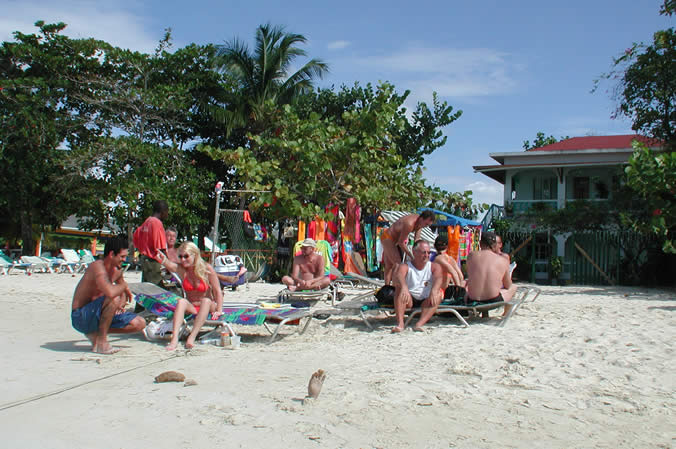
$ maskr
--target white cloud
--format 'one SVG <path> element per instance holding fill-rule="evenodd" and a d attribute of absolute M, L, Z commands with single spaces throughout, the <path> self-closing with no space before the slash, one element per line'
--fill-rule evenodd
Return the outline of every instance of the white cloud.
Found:
<path fill-rule="evenodd" d="M 13 41 L 13 31 L 19 31 L 26 33 L 34 33 L 38 31 L 34 24 L 37 20 L 43 20 L 47 23 L 65 22 L 68 26 L 63 33 L 72 38 L 94 38 L 102 40 L 119 47 L 144 52 L 152 52 L 157 46 L 159 40 L 163 37 L 163 32 L 154 36 L 145 31 L 142 18 L 120 8 L 118 3 L 93 2 L 76 0 L 65 0 L 58 2 L 35 0 L 25 0 L 20 2 L 10 1 L 3 5 L 2 14 L 0 18 L 0 40 L 5 41 Z"/>
<path fill-rule="evenodd" d="M 331 42 L 326 47 L 330 50 L 334 50 L 343 49 L 349 46 L 351 42 L 343 40 L 342 40 L 339 40 Z"/>
<path fill-rule="evenodd" d="M 361 57 L 352 62 L 366 68 L 375 68 L 382 72 L 392 74 L 391 78 L 405 79 L 406 87 L 412 89 L 418 98 L 430 98 L 433 91 L 444 97 L 475 97 L 505 94 L 514 91 L 517 85 L 513 72 L 524 69 L 521 65 L 511 62 L 509 54 L 495 50 L 482 48 L 474 49 L 449 49 L 419 46 L 408 47 L 389 55 Z"/>
<path fill-rule="evenodd" d="M 502 205 L 503 203 L 503 185 L 496 182 L 475 181 L 466 186 L 466 190 L 470 190 L 473 192 L 472 197 L 474 204 L 480 204 L 482 203 Z"/>

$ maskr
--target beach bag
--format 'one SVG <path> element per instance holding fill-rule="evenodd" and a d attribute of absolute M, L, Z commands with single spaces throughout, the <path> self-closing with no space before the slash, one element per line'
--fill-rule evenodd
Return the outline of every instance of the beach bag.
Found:
<path fill-rule="evenodd" d="M 390 306 L 390 307 L 394 305 L 395 291 L 395 287 L 390 285 L 385 285 L 376 292 L 375 296 L 380 306 Z"/>

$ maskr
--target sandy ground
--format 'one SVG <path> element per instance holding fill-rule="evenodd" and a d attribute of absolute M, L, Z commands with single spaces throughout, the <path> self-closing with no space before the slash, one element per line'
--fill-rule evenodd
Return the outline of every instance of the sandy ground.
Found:
<path fill-rule="evenodd" d="M 438 317 L 430 323 L 427 333 L 389 334 L 393 318 L 376 319 L 377 328 L 370 332 L 358 317 L 335 316 L 325 321 L 313 321 L 305 334 L 297 335 L 295 327 L 287 327 L 280 341 L 266 345 L 268 335 L 263 327 L 238 327 L 243 346 L 235 351 L 208 345 L 168 355 L 162 343 L 146 341 L 142 336 L 113 336 L 112 343 L 124 350 L 110 357 L 91 354 L 86 340 L 71 328 L 69 316 L 72 293 L 79 277 L 65 274 L 14 274 L 0 277 L 1 325 L 0 433 L 7 448 L 191 448 L 224 447 L 260 448 L 283 447 L 306 448 L 520 448 L 676 448 L 676 411 L 673 340 L 676 335 L 676 296 L 673 291 L 599 287 L 546 287 L 536 302 L 522 306 L 503 329 L 494 326 L 496 319 L 474 320 L 467 330 L 452 318 Z M 271 300 L 281 286 L 258 283 L 225 294 L 226 301 Z M 328 375 L 318 400 L 303 401 L 311 374 L 321 367 Z M 154 384 L 154 377 L 165 370 L 178 370 L 198 383 L 187 387 L 182 383 Z M 140 274 L 130 272 L 128 281 L 139 282 Z"/>

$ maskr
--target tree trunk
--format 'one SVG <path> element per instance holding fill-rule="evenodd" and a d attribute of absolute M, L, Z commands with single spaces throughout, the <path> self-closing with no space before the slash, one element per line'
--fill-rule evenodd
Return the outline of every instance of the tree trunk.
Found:
<path fill-rule="evenodd" d="M 35 250 L 35 243 L 33 239 L 32 224 L 32 215 L 29 211 L 24 211 L 20 213 L 21 221 L 21 226 L 22 248 L 22 255 L 33 255 Z"/>

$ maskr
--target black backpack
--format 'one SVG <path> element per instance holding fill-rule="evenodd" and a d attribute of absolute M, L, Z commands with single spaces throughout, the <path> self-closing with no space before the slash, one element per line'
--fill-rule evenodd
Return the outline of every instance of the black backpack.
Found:
<path fill-rule="evenodd" d="M 378 290 L 375 294 L 375 296 L 380 306 L 394 306 L 395 291 L 395 287 L 391 285 L 385 285 Z"/>

